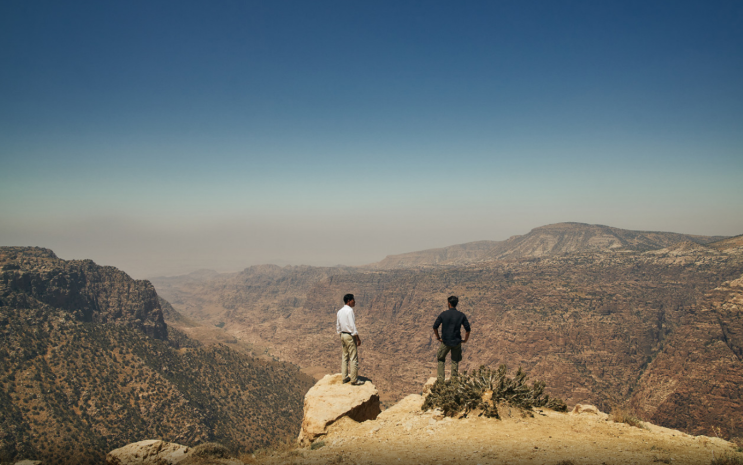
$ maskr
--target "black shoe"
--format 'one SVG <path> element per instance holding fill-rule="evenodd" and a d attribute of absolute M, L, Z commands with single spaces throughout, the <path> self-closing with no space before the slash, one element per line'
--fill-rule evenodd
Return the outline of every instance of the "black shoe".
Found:
<path fill-rule="evenodd" d="M 355 381 L 350 383 L 350 385 L 356 386 L 360 386 L 365 384 L 365 381 L 357 380 Z"/>
<path fill-rule="evenodd" d="M 347 377 L 343 379 L 342 383 L 344 384 L 349 382 L 351 380 L 349 379 L 351 378 Z"/>

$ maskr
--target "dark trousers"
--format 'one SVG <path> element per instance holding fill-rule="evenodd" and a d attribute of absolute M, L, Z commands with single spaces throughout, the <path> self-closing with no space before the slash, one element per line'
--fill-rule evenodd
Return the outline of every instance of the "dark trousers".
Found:
<path fill-rule="evenodd" d="M 458 365 L 462 358 L 462 348 L 461 343 L 452 347 L 446 345 L 442 343 L 439 348 L 437 354 L 438 365 L 437 376 L 437 380 L 443 382 L 445 378 L 445 365 L 446 355 L 451 351 L 451 377 L 458 377 Z"/>

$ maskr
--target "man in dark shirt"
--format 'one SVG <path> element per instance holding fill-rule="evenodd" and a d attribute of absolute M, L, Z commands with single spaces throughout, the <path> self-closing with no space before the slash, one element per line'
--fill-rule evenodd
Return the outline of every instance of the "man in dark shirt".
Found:
<path fill-rule="evenodd" d="M 470 334 L 470 325 L 465 315 L 456 309 L 458 303 L 458 299 L 455 295 L 448 298 L 448 309 L 440 314 L 433 325 L 433 330 L 436 337 L 441 344 L 437 353 L 438 366 L 437 381 L 443 382 L 445 378 L 445 364 L 446 356 L 451 350 L 451 378 L 458 377 L 458 364 L 462 359 L 462 349 L 461 344 L 468 341 Z M 461 337 L 460 326 L 464 326 L 466 332 L 463 340 Z M 442 336 L 439 335 L 438 329 L 443 323 Z"/>

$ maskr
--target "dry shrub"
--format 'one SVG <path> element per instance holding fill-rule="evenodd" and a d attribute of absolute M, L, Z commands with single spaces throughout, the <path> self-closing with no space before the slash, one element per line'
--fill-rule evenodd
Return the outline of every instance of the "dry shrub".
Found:
<path fill-rule="evenodd" d="M 631 412 L 628 410 L 623 408 L 613 407 L 611 413 L 611 420 L 617 423 L 623 423 L 632 426 L 640 428 L 645 428 L 643 422 Z"/>
<path fill-rule="evenodd" d="M 461 413 L 466 414 L 474 410 L 479 410 L 482 416 L 499 418 L 497 403 L 504 403 L 527 412 L 536 407 L 546 407 L 558 411 L 566 411 L 567 407 L 563 401 L 557 398 L 552 398 L 544 393 L 545 383 L 540 381 L 535 381 L 530 387 L 527 383 L 527 375 L 520 367 L 512 378 L 507 375 L 507 365 L 500 365 L 496 371 L 483 365 L 471 373 L 463 372 L 461 376 L 442 383 L 438 382 L 434 384 L 426 398 L 422 407 L 423 411 L 438 408 L 447 416 L 454 416 Z"/>
<path fill-rule="evenodd" d="M 224 446 L 218 443 L 208 442 L 209 443 L 204 443 L 194 447 L 193 453 L 192 455 L 196 457 L 213 458 L 227 458 L 231 457 L 230 451 Z"/>
<path fill-rule="evenodd" d="M 710 463 L 710 465 L 743 465 L 743 459 L 740 455 L 736 454 L 734 455 L 730 454 L 726 454 L 718 458 L 714 458 Z"/>
<path fill-rule="evenodd" d="M 737 436 L 738 437 L 734 437 L 730 438 L 730 442 L 734 443 L 736 445 L 738 452 L 743 452 L 743 437 Z"/>
<path fill-rule="evenodd" d="M 285 439 L 269 447 L 256 449 L 252 453 L 244 454 L 239 457 L 240 460 L 247 464 L 260 463 L 265 457 L 284 455 L 292 456 L 301 455 L 301 452 L 298 451 L 298 445 L 295 437 L 287 436 Z"/>

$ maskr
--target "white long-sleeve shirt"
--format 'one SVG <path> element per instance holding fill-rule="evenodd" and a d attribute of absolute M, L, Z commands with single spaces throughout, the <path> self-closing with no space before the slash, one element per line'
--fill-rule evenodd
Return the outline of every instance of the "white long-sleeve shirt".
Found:
<path fill-rule="evenodd" d="M 352 307 L 346 305 L 337 312 L 336 332 L 339 334 L 343 332 L 349 333 L 353 336 L 357 335 L 357 330 L 355 324 L 355 315 Z"/>

